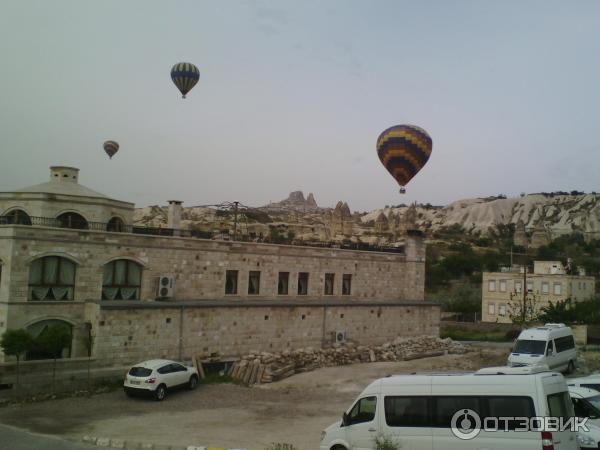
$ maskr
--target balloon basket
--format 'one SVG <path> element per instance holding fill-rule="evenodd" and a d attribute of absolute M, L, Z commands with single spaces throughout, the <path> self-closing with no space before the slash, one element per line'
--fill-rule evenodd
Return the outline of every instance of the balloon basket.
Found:
<path fill-rule="evenodd" d="M 399 191 L 400 194 L 404 194 L 406 193 L 406 189 L 403 187 L 401 187 Z"/>

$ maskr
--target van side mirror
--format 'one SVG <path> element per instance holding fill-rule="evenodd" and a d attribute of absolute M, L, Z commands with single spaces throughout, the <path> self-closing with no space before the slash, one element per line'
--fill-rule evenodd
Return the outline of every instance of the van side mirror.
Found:
<path fill-rule="evenodd" d="M 344 427 L 348 425 L 348 416 L 346 412 L 344 412 L 342 418 L 342 426 L 344 426 Z"/>

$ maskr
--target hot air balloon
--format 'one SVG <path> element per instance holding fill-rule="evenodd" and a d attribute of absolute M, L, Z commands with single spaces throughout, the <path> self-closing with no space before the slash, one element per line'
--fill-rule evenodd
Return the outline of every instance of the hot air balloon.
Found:
<path fill-rule="evenodd" d="M 109 140 L 105 142 L 103 146 L 104 150 L 108 155 L 110 159 L 117 153 L 119 149 L 119 144 L 115 141 Z"/>
<path fill-rule="evenodd" d="M 200 75 L 199 69 L 194 64 L 183 62 L 175 64 L 171 70 L 171 77 L 173 82 L 182 94 L 183 98 L 186 98 L 186 94 L 195 86 L 199 79 Z"/>
<path fill-rule="evenodd" d="M 389 128 L 382 132 L 379 136 L 376 144 L 378 156 L 382 163 L 388 171 L 400 185 L 400 193 L 405 193 L 405 187 L 412 178 L 421 170 L 428 160 L 432 151 L 432 139 L 424 129 L 413 125 L 397 125 Z"/>

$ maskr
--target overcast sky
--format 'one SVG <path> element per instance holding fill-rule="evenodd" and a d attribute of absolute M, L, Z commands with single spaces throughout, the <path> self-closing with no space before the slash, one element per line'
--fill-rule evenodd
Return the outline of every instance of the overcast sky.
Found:
<path fill-rule="evenodd" d="M 285 198 L 291 190 L 311 191 L 321 207 L 344 199 L 354 211 L 413 201 L 441 204 L 468 197 L 559 190 L 600 191 L 600 1 L 352 1 L 348 0 L 206 1 L 54 1 L 2 0 L 0 4 L 0 191 L 8 191 L 48 180 L 50 165 L 71 165 L 81 168 L 80 182 L 93 189 L 143 206 L 180 198 L 188 206 L 235 200 L 254 206 Z M 393 124 L 419 124 L 433 137 L 433 153 L 427 165 L 411 182 L 404 197 L 377 158 L 374 144 L 379 133 Z M 184 101 L 170 80 L 170 68 L 178 61 L 191 61 L 199 67 L 202 78 Z M 122 149 L 110 162 L 101 147 L 106 139 L 118 140 Z"/>

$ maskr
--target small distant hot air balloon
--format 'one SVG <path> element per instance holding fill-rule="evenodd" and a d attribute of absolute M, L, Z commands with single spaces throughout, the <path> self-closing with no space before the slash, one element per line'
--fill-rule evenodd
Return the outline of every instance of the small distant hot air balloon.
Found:
<path fill-rule="evenodd" d="M 432 139 L 424 129 L 413 125 L 397 125 L 387 129 L 381 133 L 377 140 L 377 152 L 380 160 L 388 171 L 400 185 L 400 193 L 405 193 L 405 185 L 421 170 L 428 160 L 432 151 Z"/>
<path fill-rule="evenodd" d="M 103 146 L 104 150 L 108 155 L 110 159 L 117 153 L 119 149 L 119 144 L 115 141 L 109 140 L 105 142 Z"/>
<path fill-rule="evenodd" d="M 199 79 L 200 75 L 199 69 L 191 63 L 182 62 L 174 65 L 171 71 L 171 77 L 173 82 L 182 94 L 182 98 L 186 98 L 186 94 L 195 86 Z"/>

